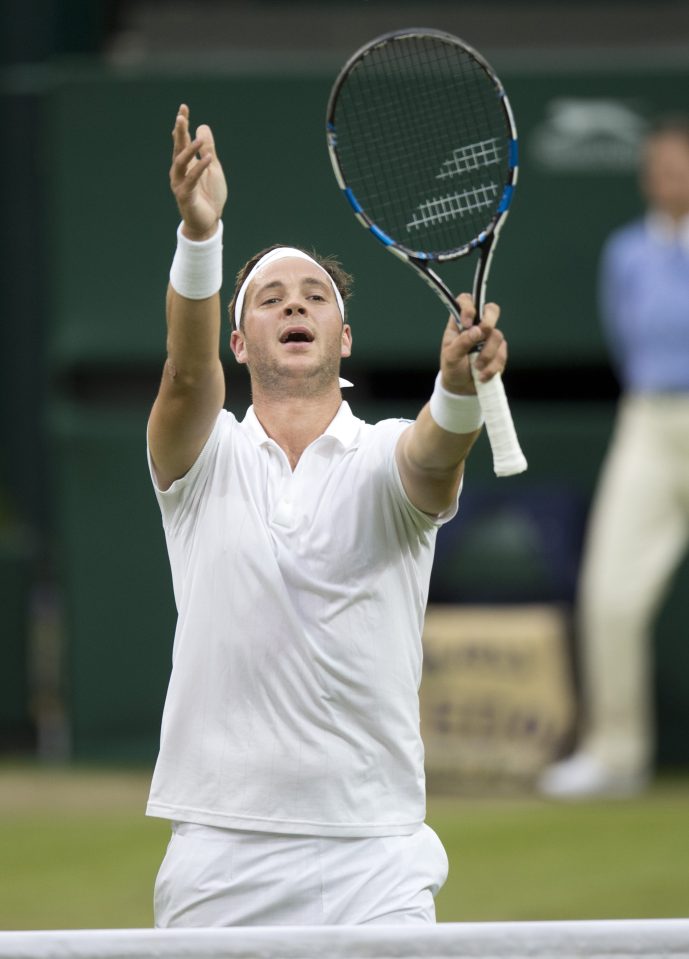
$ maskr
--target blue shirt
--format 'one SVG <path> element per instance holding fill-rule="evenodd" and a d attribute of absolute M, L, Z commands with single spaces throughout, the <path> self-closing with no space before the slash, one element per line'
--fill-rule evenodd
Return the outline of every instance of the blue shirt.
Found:
<path fill-rule="evenodd" d="M 686 223 L 673 232 L 660 216 L 651 214 L 614 232 L 605 245 L 601 261 L 600 284 L 600 308 L 612 360 L 624 390 L 637 393 L 689 392 L 689 231 Z"/>

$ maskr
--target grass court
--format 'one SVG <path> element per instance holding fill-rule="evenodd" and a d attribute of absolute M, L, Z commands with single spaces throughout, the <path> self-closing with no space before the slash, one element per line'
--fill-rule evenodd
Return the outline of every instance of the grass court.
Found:
<path fill-rule="evenodd" d="M 450 861 L 450 876 L 436 903 L 439 922 L 679 917 L 688 915 L 689 863 L 689 776 L 661 777 L 646 795 L 634 800 L 555 804 L 532 798 L 429 797 L 428 820 L 444 842 Z M 169 827 L 165 821 L 145 818 L 144 810 L 150 771 L 4 765 L 0 769 L 0 929 L 127 928 L 152 926 L 152 885 L 167 842 Z"/>

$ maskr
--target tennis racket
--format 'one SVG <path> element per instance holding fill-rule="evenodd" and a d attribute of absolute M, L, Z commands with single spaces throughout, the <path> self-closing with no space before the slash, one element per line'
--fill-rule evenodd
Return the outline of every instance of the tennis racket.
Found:
<path fill-rule="evenodd" d="M 488 275 L 499 231 L 507 215 L 517 179 L 517 134 L 512 112 L 503 87 L 489 64 L 479 53 L 453 35 L 432 29 L 415 28 L 390 32 L 369 42 L 350 58 L 335 81 L 327 108 L 326 128 L 329 153 L 337 181 L 358 220 L 386 248 L 412 267 L 433 288 L 460 324 L 459 310 L 452 292 L 430 266 L 454 260 L 476 251 L 479 255 L 472 288 L 478 317 L 482 316 Z M 474 367 L 474 352 L 471 367 L 493 454 L 495 474 L 502 477 L 525 471 L 527 462 L 520 448 L 500 374 L 482 384 Z"/>

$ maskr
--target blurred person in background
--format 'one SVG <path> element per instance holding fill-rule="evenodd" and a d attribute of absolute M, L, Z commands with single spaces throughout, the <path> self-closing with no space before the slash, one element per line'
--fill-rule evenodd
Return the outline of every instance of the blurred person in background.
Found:
<path fill-rule="evenodd" d="M 652 775 L 655 748 L 652 645 L 653 622 L 689 540 L 689 116 L 673 116 L 658 121 L 646 137 L 641 154 L 640 187 L 648 208 L 644 216 L 614 232 L 603 249 L 600 274 L 600 307 L 606 335 L 622 392 L 613 438 L 600 478 L 589 522 L 579 587 L 578 629 L 580 638 L 583 724 L 580 743 L 573 755 L 546 769 L 539 783 L 544 795 L 559 798 L 632 795 L 644 789 Z"/>

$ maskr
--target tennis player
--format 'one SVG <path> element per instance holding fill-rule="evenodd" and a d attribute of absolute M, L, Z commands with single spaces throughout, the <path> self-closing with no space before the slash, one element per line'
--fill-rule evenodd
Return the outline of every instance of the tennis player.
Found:
<path fill-rule="evenodd" d="M 477 326 L 470 296 L 459 297 L 465 330 L 450 321 L 442 339 L 440 370 L 433 395 L 414 423 L 391 419 L 371 425 L 357 419 L 341 396 L 340 363 L 353 349 L 345 305 L 350 279 L 334 262 L 280 246 L 252 259 L 240 273 L 230 312 L 232 351 L 250 375 L 253 404 L 241 422 L 224 409 L 225 385 L 219 354 L 222 221 L 227 189 L 210 128 L 201 125 L 191 139 L 188 107 L 181 105 L 173 132 L 171 186 L 182 217 L 167 297 L 167 361 L 148 426 L 149 461 L 166 535 L 178 614 L 171 676 L 147 814 L 173 820 L 173 834 L 155 886 L 155 917 L 157 926 L 297 925 L 434 922 L 434 897 L 447 875 L 447 856 L 425 819 L 423 749 L 419 733 L 418 687 L 421 675 L 421 633 L 437 528 L 456 514 L 464 463 L 482 424 L 468 363 L 469 350 L 481 340 L 480 373 L 486 380 L 505 368 L 506 344 L 495 326 L 500 310 L 491 303 Z"/>

